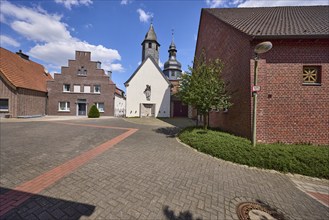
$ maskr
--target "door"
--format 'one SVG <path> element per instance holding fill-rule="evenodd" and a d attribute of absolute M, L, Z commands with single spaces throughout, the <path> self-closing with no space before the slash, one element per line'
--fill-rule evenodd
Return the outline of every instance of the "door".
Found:
<path fill-rule="evenodd" d="M 174 104 L 174 108 L 173 117 L 187 117 L 188 115 L 188 105 L 184 105 L 181 101 L 174 101 L 173 104 Z"/>
<path fill-rule="evenodd" d="M 141 104 L 141 117 L 155 117 L 155 104 Z"/>
<path fill-rule="evenodd" d="M 84 103 L 78 103 L 78 116 L 86 116 L 86 104 Z"/>

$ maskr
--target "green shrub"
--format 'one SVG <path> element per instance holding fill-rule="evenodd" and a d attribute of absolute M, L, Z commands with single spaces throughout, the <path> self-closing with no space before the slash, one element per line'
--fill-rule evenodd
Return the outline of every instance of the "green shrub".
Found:
<path fill-rule="evenodd" d="M 251 142 L 244 138 L 238 137 L 222 132 L 211 130 L 205 131 L 199 128 L 189 128 L 182 131 L 179 135 L 179 137 L 183 142 L 200 151 L 225 160 L 254 167 L 277 170 L 277 171 L 295 173 L 310 176 L 329 179 L 329 146 L 314 146 L 307 144 L 300 144 L 290 145 L 281 143 L 271 144 L 259 144 L 255 147 L 252 147 Z"/>
<path fill-rule="evenodd" d="M 99 118 L 100 116 L 100 115 L 99 111 L 95 105 L 93 105 L 90 109 L 89 113 L 88 114 L 88 118 Z"/>

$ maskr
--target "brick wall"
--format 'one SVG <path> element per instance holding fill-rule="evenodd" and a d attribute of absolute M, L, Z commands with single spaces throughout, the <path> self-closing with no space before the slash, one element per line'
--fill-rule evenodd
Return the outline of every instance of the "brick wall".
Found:
<path fill-rule="evenodd" d="M 17 117 L 17 92 L 15 89 L 8 85 L 7 81 L 5 81 L 5 79 L 1 77 L 0 78 L 0 98 L 8 99 L 9 105 L 9 107 L 8 112 L 0 112 L 0 117 L 3 117 L 7 115 L 10 115 L 10 117 Z"/>
<path fill-rule="evenodd" d="M 30 116 L 45 115 L 46 113 L 46 102 L 47 96 L 45 92 L 36 91 L 27 89 L 19 88 L 18 87 L 17 94 L 17 116 Z"/>
<path fill-rule="evenodd" d="M 9 112 L 0 112 L 0 116 L 10 115 L 10 117 L 28 116 L 45 115 L 46 113 L 46 108 L 47 96 L 45 92 L 36 91 L 28 89 L 19 88 L 15 89 L 9 86 L 7 82 L 1 77 L 0 86 L 0 98 L 4 98 L 9 100 Z"/>
<path fill-rule="evenodd" d="M 273 43 L 273 48 L 265 54 L 260 55 L 258 78 L 258 85 L 262 86 L 258 96 L 257 121 L 257 140 L 261 142 L 313 143 L 318 144 L 329 144 L 329 64 L 328 60 L 329 54 L 329 39 L 300 39 L 296 40 L 290 39 L 282 39 L 278 40 L 266 39 Z M 208 58 L 219 58 L 224 62 L 223 79 L 230 84 L 226 87 L 232 94 L 233 105 L 227 113 L 215 112 L 210 113 L 210 125 L 240 136 L 251 138 L 252 126 L 252 99 L 251 86 L 253 82 L 254 66 L 253 49 L 261 40 L 255 40 L 227 25 L 205 11 L 201 14 L 196 52 L 197 57 L 204 48 Z M 320 86 L 309 86 L 303 85 L 303 65 L 318 65 L 322 67 L 322 81 Z"/>
<path fill-rule="evenodd" d="M 204 10 L 201 16 L 199 27 L 199 31 L 196 49 L 196 57 L 198 57 L 203 48 L 206 52 L 207 58 L 215 59 L 218 58 L 224 62 L 224 69 L 222 75 L 224 80 L 228 83 L 227 87 L 232 96 L 231 102 L 234 104 L 227 113 L 219 112 L 214 112 L 210 113 L 209 123 L 211 127 L 218 127 L 224 130 L 240 136 L 249 137 L 251 136 L 251 117 L 250 113 L 251 109 L 250 92 L 250 77 L 249 72 L 250 65 L 249 60 L 253 54 L 250 51 L 249 37 L 245 35 L 222 22 Z"/>
<path fill-rule="evenodd" d="M 49 100 L 48 103 L 48 115 L 77 115 L 77 99 L 86 99 L 88 108 L 87 113 L 91 107 L 95 102 L 99 102 L 104 103 L 104 113 L 101 113 L 101 116 L 114 116 L 114 95 L 116 87 L 106 74 L 104 74 L 104 70 L 97 68 L 97 62 L 90 61 L 90 52 L 84 52 L 76 51 L 76 60 L 69 60 L 69 63 L 68 67 L 62 67 L 61 74 L 55 74 L 53 81 L 48 81 L 47 87 Z M 70 112 L 64 112 L 58 111 L 59 107 L 59 102 L 70 102 Z M 78 76 L 78 70 L 83 66 L 87 71 L 87 75 L 83 76 Z M 100 94 L 94 93 L 94 85 L 101 85 L 101 90 Z M 69 93 L 63 91 L 63 84 L 69 84 L 71 88 Z M 73 92 L 74 85 L 80 85 L 81 89 L 80 93 Z M 90 86 L 91 90 L 89 94 L 83 91 L 85 85 Z"/>
<path fill-rule="evenodd" d="M 264 142 L 310 143 L 321 144 L 329 144 L 329 64 L 328 60 L 329 54 L 329 40 L 287 40 L 285 41 L 271 40 L 273 46 L 272 50 L 267 53 L 262 55 L 264 59 L 259 62 L 259 83 L 262 87 L 258 95 L 259 104 L 257 110 L 258 119 L 257 120 L 257 140 Z M 304 65 L 322 66 L 322 70 L 321 85 L 317 86 L 303 85 L 303 79 L 302 74 Z M 251 61 L 250 73 L 251 77 L 251 82 L 253 82 L 253 68 L 254 62 Z"/>

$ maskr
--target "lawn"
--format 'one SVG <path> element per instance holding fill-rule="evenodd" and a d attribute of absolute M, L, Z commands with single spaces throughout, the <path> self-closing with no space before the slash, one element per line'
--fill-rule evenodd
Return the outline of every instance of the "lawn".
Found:
<path fill-rule="evenodd" d="M 255 147 L 252 147 L 251 142 L 247 139 L 235 136 L 222 132 L 211 130 L 206 131 L 199 128 L 187 128 L 180 133 L 179 137 L 181 141 L 200 151 L 216 157 L 225 160 L 254 167 L 277 170 L 277 171 L 295 173 L 315 177 L 329 179 L 329 146 L 317 146 L 301 144 L 289 145 L 280 143 L 272 144 L 259 144 Z"/>

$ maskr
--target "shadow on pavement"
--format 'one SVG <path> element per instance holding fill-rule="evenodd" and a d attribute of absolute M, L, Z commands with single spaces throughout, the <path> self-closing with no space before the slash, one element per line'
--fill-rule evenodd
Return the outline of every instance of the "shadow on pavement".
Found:
<path fill-rule="evenodd" d="M 159 120 L 164 122 L 168 124 L 169 126 L 165 127 L 161 127 L 153 130 L 154 131 L 157 133 L 163 134 L 170 138 L 174 138 L 181 130 L 187 127 L 191 127 L 196 125 L 196 121 L 188 118 L 158 118 Z M 173 126 L 170 126 L 171 124 Z"/>
<path fill-rule="evenodd" d="M 167 136 L 169 138 L 175 138 L 178 133 L 179 133 L 181 129 L 177 127 L 160 127 L 162 128 L 153 129 L 153 131 L 155 131 L 157 133 L 163 134 Z"/>
<path fill-rule="evenodd" d="M 193 214 L 189 211 L 180 212 L 179 214 L 175 215 L 175 212 L 171 210 L 170 210 L 169 206 L 165 206 L 163 209 L 163 212 L 166 218 L 166 219 L 171 220 L 201 220 L 201 218 L 193 218 Z"/>
<path fill-rule="evenodd" d="M 1 200 L 0 205 L 0 220 L 11 219 L 70 219 L 74 220 L 79 219 L 83 216 L 89 216 L 95 211 L 95 206 L 92 205 L 58 199 L 50 197 L 27 193 L 25 192 L 11 190 L 6 188 L 0 187 L 0 196 Z M 9 203 L 13 201 L 13 198 L 6 198 L 6 194 L 15 192 L 15 197 L 19 199 L 19 198 L 30 197 L 25 201 L 7 212 L 2 211 L 8 208 Z"/>
<path fill-rule="evenodd" d="M 266 203 L 260 200 L 256 200 L 260 205 L 268 210 L 274 218 L 274 219 L 281 220 L 286 220 L 286 219 L 283 213 L 279 212 L 277 209 L 270 206 Z"/>

